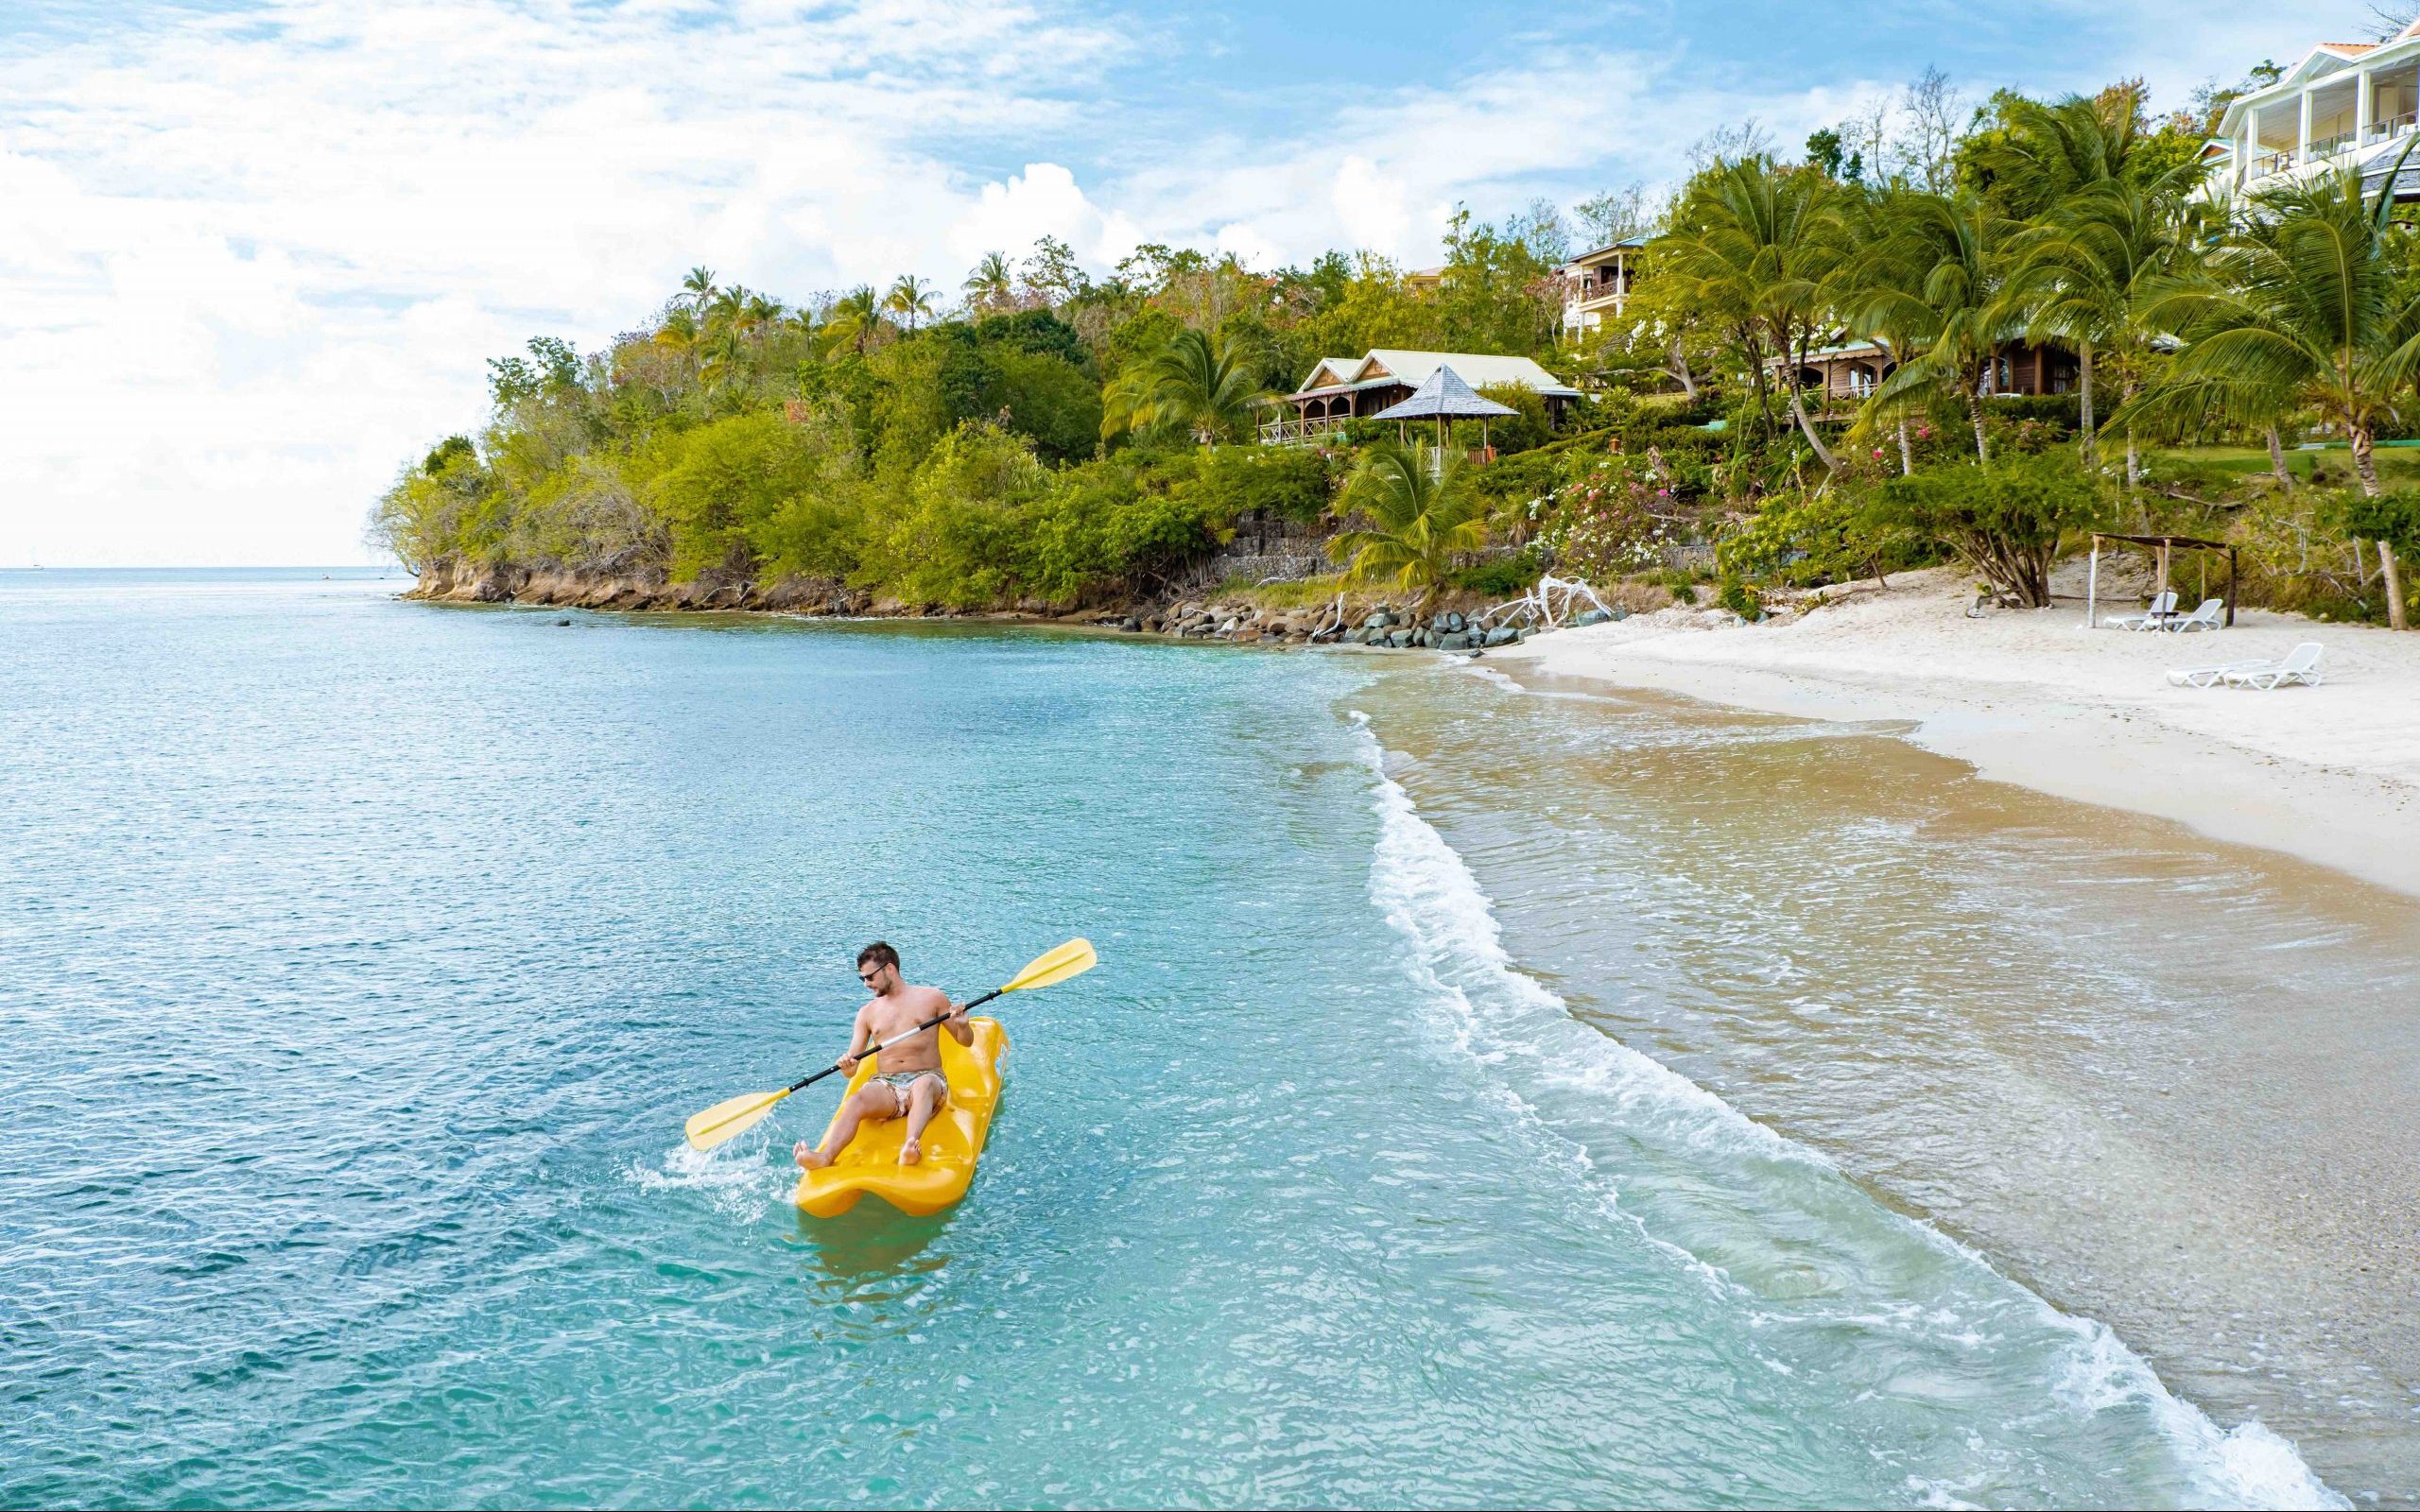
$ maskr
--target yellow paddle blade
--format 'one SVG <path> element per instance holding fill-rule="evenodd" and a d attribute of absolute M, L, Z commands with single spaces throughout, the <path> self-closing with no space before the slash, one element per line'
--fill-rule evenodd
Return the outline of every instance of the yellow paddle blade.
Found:
<path fill-rule="evenodd" d="M 689 1146 L 702 1153 L 748 1129 L 766 1116 L 789 1091 L 785 1090 L 768 1092 L 754 1092 L 729 1099 L 687 1119 L 684 1131 Z"/>
<path fill-rule="evenodd" d="M 1004 992 L 1034 988 L 1059 984 L 1087 971 L 1098 963 L 1098 954 L 1087 939 L 1075 938 L 1032 960 L 1015 978 L 999 989 Z"/>

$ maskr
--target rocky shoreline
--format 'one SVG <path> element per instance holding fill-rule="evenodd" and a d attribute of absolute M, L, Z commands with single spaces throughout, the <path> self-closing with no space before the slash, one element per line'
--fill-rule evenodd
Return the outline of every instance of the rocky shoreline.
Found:
<path fill-rule="evenodd" d="M 1516 643 L 1546 627 L 1527 607 L 1483 604 L 1471 595 L 1441 592 L 1426 614 L 1415 615 L 1384 595 L 1341 593 L 1321 604 L 1277 608 L 1231 593 L 1115 603 L 1065 611 L 1033 599 L 979 610 L 949 610 L 876 596 L 830 579 L 788 578 L 766 585 L 749 578 L 702 574 L 687 583 L 638 576 L 435 565 L 424 570 L 406 598 L 433 602 L 524 605 L 627 612 L 764 612 L 814 617 L 941 619 L 1080 626 L 1190 640 L 1215 640 L 1239 644 L 1352 644 L 1383 649 L 1428 649 L 1472 653 Z M 1587 624 L 1620 615 L 1594 610 L 1573 623 Z"/>

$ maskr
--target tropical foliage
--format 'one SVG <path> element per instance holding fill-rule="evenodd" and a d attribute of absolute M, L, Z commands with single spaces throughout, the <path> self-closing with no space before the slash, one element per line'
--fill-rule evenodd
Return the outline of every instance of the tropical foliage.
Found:
<path fill-rule="evenodd" d="M 2001 93 L 1976 109 L 1930 73 L 1897 100 L 1814 133 L 1794 158 L 1750 128 L 1709 136 L 1661 205 L 1636 186 L 1483 221 L 1459 208 L 1443 228 L 1443 266 L 1412 273 L 1372 252 L 1339 250 L 1272 272 L 1201 249 L 1145 244 L 1106 270 L 1047 236 L 1023 255 L 986 251 L 950 293 L 912 272 L 787 303 L 695 266 L 643 326 L 589 353 L 548 335 L 490 364 L 492 421 L 407 465 L 374 511 L 372 532 L 407 563 L 734 582 L 812 578 L 916 604 L 1091 603 L 1163 588 L 1248 522 L 1336 520 L 1335 558 L 1352 576 L 1421 595 L 1545 566 L 1603 577 L 1718 576 L 1743 612 L 1768 589 L 1955 558 L 2011 602 L 2046 603 L 2051 559 L 2083 530 L 2104 525 L 2228 536 L 2271 603 L 2403 622 L 2412 484 L 2380 447 L 2420 429 L 2420 235 L 2350 173 L 2235 201 L 2202 190 L 2206 114 L 2152 115 L 2139 80 L 2052 102 Z M 1522 413 L 1485 437 L 1453 431 L 1446 457 L 1393 445 L 1391 426 L 1355 421 L 1320 452 L 1258 446 L 1265 404 L 1325 357 L 1376 348 L 1525 353 L 1597 389 L 1576 417 L 1556 418 L 1526 388 L 1493 391 Z M 1558 344 L 1569 252 L 1638 237 L 1623 313 L 1568 345 Z M 1855 345 L 1875 369 L 1848 394 L 1815 387 L 1829 352 Z M 2010 376 L 2052 352 L 2065 392 L 2012 398 Z M 2228 463 L 2196 472 L 2195 445 Z"/>
<path fill-rule="evenodd" d="M 1487 534 L 1480 499 L 1468 484 L 1468 463 L 1421 444 L 1407 446 L 1386 440 L 1369 447 L 1344 488 L 1340 506 L 1355 522 L 1330 538 L 1330 557 L 1345 566 L 1348 582 L 1383 583 L 1416 594 L 1415 612 L 1425 611 L 1432 593 L 1453 570 L 1458 558 L 1484 545 Z"/>

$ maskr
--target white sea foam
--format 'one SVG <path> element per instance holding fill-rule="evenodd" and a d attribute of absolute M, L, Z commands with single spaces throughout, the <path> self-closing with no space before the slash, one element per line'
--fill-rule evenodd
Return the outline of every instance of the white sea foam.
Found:
<path fill-rule="evenodd" d="M 646 1193 L 683 1192 L 702 1194 L 714 1211 L 741 1223 L 759 1219 L 773 1204 L 786 1197 L 794 1181 L 789 1173 L 769 1165 L 764 1136 L 752 1133 L 705 1153 L 693 1150 L 684 1143 L 672 1145 L 654 1165 L 635 1159 L 624 1169 L 624 1177 Z"/>
<path fill-rule="evenodd" d="M 1461 658 L 1453 663 L 1459 671 L 1489 682 L 1507 692 L 1519 693 L 1526 691 L 1519 682 L 1495 668 Z"/>
<path fill-rule="evenodd" d="M 2045 1383 L 2053 1395 L 2080 1412 L 2144 1411 L 2174 1449 L 2199 1497 L 2215 1505 L 2344 1507 L 2350 1504 L 2321 1482 L 2288 1441 L 2255 1421 L 2223 1431 L 2198 1407 L 2169 1393 L 2148 1365 L 2100 1322 L 2063 1313 L 1998 1274 L 1979 1253 L 1924 1224 L 1890 1212 L 1850 1188 L 1828 1159 L 1746 1117 L 1716 1094 L 1575 1019 L 1564 999 L 1515 968 L 1503 947 L 1492 902 L 1463 860 L 1420 815 L 1409 793 L 1386 773 L 1386 752 L 1356 711 L 1362 755 L 1374 776 L 1374 807 L 1381 822 L 1372 868 L 1372 902 L 1414 948 L 1414 975 L 1452 1015 L 1446 1030 L 1455 1045 L 1505 1077 L 1496 1088 L 1509 1105 L 1536 1115 L 1522 1087 L 1560 1085 L 1585 1092 L 1609 1124 L 1720 1160 L 1776 1165 L 1839 1187 L 1825 1196 L 1864 1204 L 1876 1223 L 1987 1273 L 2025 1299 L 2041 1323 L 2067 1339 L 2059 1352 L 2061 1376 Z M 1981 1339 L 1963 1320 L 1910 1306 L 1874 1323 Z M 1686 1259 L 1693 1270 L 1732 1284 L 1723 1272 L 1624 1214 L 1660 1248 Z M 1927 1500 L 1956 1505 L 1952 1487 L 1927 1486 Z"/>

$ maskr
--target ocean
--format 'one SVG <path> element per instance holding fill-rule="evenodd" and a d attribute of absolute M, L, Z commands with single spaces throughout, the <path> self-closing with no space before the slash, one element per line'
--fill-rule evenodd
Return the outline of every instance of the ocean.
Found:
<path fill-rule="evenodd" d="M 1644 1028 L 1610 1022 L 1525 947 L 1481 874 L 1517 878 L 1490 835 L 1625 844 L 1619 826 L 1480 821 L 1530 788 L 1517 757 L 1556 709 L 1428 658 L 1270 651 L 970 625 L 633 617 L 401 603 L 402 577 L 315 573 L 83 574 L 0 574 L 0 1106 L 13 1139 L 0 1191 L 0 1503 L 40 1505 L 2343 1504 L 2278 1433 L 2181 1396 L 2100 1320 L 2061 1308 L 1841 1157 L 1675 1069 Z M 831 1082 L 711 1156 L 680 1144 L 686 1113 L 826 1063 L 845 1045 L 860 944 L 890 940 L 913 979 L 973 994 L 1077 934 L 1101 952 L 1089 976 L 996 1005 L 1011 1040 L 1002 1106 L 971 1195 L 950 1213 L 806 1219 L 790 1205 L 789 1142 L 821 1131 Z M 1558 925 L 1588 939 L 1589 1001 L 1703 1003 L 1685 940 L 1635 949 L 1642 917 L 1752 932 L 1753 886 L 1714 886 L 1669 832 L 1656 857 Z M 1718 748 L 1772 740 L 1641 704 L 1619 712 L 1628 731 L 1685 730 L 1704 806 L 1729 794 Z"/>

